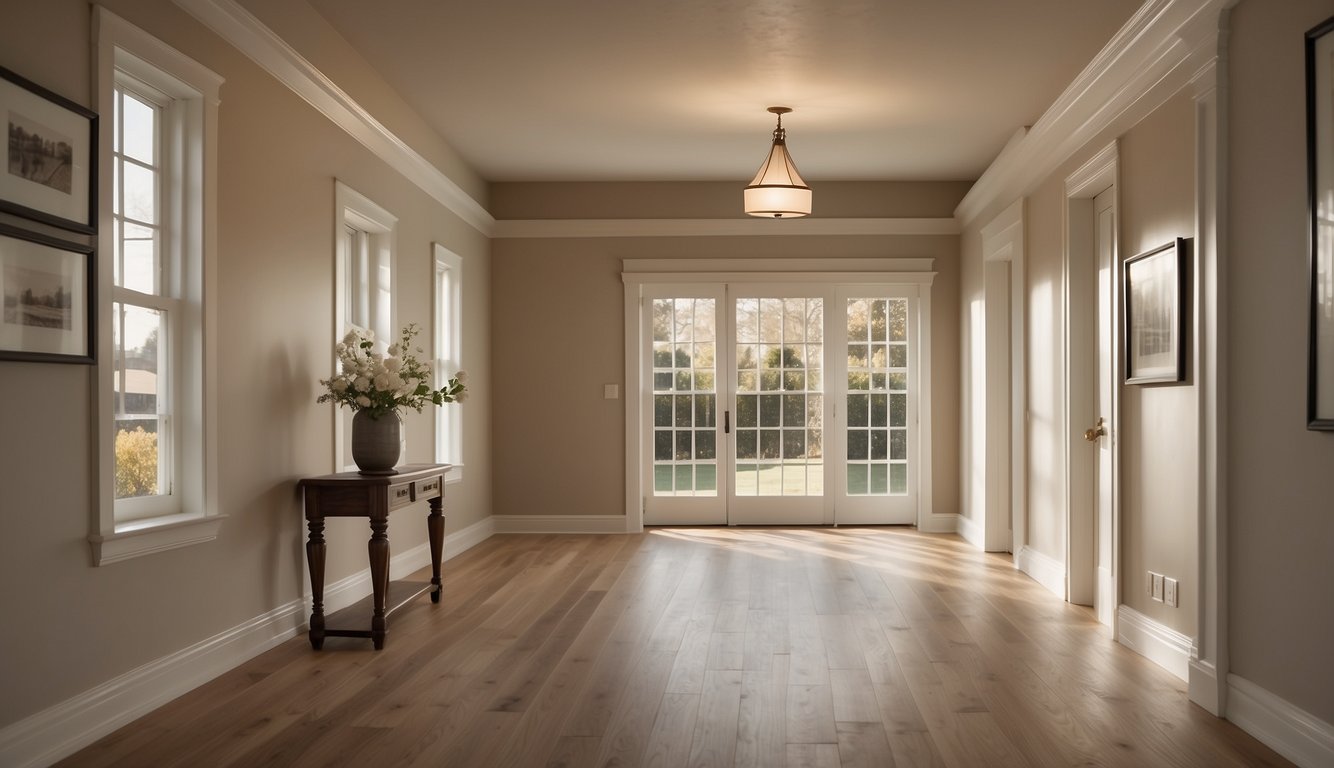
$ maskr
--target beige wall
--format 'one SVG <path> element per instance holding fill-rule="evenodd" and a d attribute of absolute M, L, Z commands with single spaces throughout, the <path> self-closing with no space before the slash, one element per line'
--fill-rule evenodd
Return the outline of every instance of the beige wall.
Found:
<path fill-rule="evenodd" d="M 495 514 L 618 515 L 625 513 L 625 401 L 602 399 L 604 383 L 624 384 L 622 258 L 932 257 L 938 274 L 932 287 L 933 433 L 934 510 L 942 514 L 958 510 L 958 281 L 956 236 L 832 237 L 774 236 L 545 239 L 503 239 L 493 242 L 494 293 L 492 318 L 495 386 L 494 443 L 498 460 L 494 476 Z M 589 185 L 496 184 L 491 194 L 497 218 L 713 218 L 736 217 L 740 207 L 740 184 Z M 845 185 L 828 183 L 815 186 L 819 215 L 898 216 L 901 208 L 839 206 L 838 199 L 856 200 L 858 188 L 884 201 L 900 201 L 912 217 L 948 217 L 968 184 L 920 184 L 916 184 Z M 779 232 L 787 222 L 771 222 Z"/>
<path fill-rule="evenodd" d="M 1193 345 L 1187 342 L 1186 382 L 1176 384 L 1120 386 L 1121 552 L 1121 601 L 1133 609 L 1190 637 L 1197 633 L 1199 420 L 1197 376 L 1191 365 Z M 1120 261 L 1194 233 L 1194 99 L 1183 90 L 1120 138 L 1119 257 Z M 1152 600 L 1147 588 L 1148 569 L 1179 580 L 1178 607 Z M 1184 307 L 1187 339 L 1194 338 L 1199 313 L 1188 304 Z M 1187 274 L 1188 293 L 1195 281 Z"/>
<path fill-rule="evenodd" d="M 1228 393 L 1229 631 L 1231 671 L 1334 724 L 1334 494 L 1334 434 L 1305 430 L 1308 286 L 1302 33 L 1334 14 L 1331 0 L 1290 0 L 1281 4 L 1247 0 L 1232 13 L 1231 60 L 1229 239 L 1227 305 L 1229 342 Z"/>
<path fill-rule="evenodd" d="M 1028 432 L 1026 542 L 1015 542 L 1016 552 L 1023 544 L 1063 564 L 1066 544 L 1065 353 L 1064 238 L 1065 178 L 1113 140 L 1119 141 L 1119 257 L 1123 259 L 1180 237 L 1193 237 L 1193 101 L 1188 93 L 1179 93 L 1122 135 L 1097 136 L 1033 189 L 1026 202 L 1026 316 Z M 1194 634 L 1196 622 L 1197 415 L 1196 390 L 1190 371 L 1184 384 L 1121 387 L 1120 449 L 1122 474 L 1122 602 L 1183 633 Z M 965 328 L 962 353 L 966 361 L 978 342 L 967 331 L 969 306 L 983 299 L 980 228 L 1002 207 L 999 203 L 964 231 L 961 306 Z M 1180 579 L 1181 603 L 1175 609 L 1150 600 L 1142 586 L 1146 568 Z M 962 438 L 964 456 L 970 455 L 972 439 L 967 429 Z M 969 465 L 965 465 L 961 482 L 970 483 Z M 973 374 L 966 366 L 963 373 L 965 381 Z M 1188 319 L 1188 336 L 1195 324 Z"/>
<path fill-rule="evenodd" d="M 465 363 L 474 373 L 476 396 L 466 404 L 466 480 L 447 489 L 448 532 L 457 530 L 490 514 L 488 395 L 489 242 L 387 167 L 280 84 L 168 2 L 117 0 L 106 6 L 225 77 L 220 108 L 217 267 L 218 455 L 220 511 L 227 515 L 217 541 L 93 568 L 87 538 L 95 519 L 91 398 L 95 370 L 85 366 L 0 362 L 0 506 L 10 527 L 0 545 L 0 614 L 8 617 L 0 641 L 5 696 L 0 701 L 0 727 L 300 598 L 306 585 L 302 556 L 304 528 L 296 479 L 332 469 L 332 416 L 329 406 L 315 405 L 317 377 L 328 375 L 332 364 L 334 178 L 341 179 L 399 216 L 400 321 L 430 322 L 431 242 L 440 241 L 465 259 Z M 92 104 L 88 51 L 91 6 L 84 0 L 54 0 L 9 8 L 0 30 L 0 64 L 84 104 Z M 365 568 L 365 523 L 331 521 L 329 583 Z M 390 535 L 394 552 L 418 544 L 425 534 L 419 510 L 396 514 Z M 408 460 L 431 460 L 430 418 L 413 415 L 408 419 Z"/>

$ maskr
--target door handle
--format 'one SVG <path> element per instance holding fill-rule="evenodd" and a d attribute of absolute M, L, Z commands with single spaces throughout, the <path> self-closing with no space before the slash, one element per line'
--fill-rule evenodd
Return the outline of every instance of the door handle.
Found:
<path fill-rule="evenodd" d="M 724 415 L 724 434 L 730 434 L 730 411 L 725 410 Z"/>
<path fill-rule="evenodd" d="M 1099 417 L 1094 428 L 1090 428 L 1084 432 L 1084 437 L 1087 442 L 1096 442 L 1099 437 L 1107 436 L 1107 432 L 1104 426 L 1105 422 L 1103 417 Z"/>

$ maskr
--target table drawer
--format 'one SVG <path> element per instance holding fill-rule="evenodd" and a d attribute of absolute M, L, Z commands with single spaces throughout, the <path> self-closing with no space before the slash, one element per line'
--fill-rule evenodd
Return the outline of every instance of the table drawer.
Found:
<path fill-rule="evenodd" d="M 388 499 L 388 507 L 391 511 L 411 504 L 414 500 L 412 482 L 389 486 Z"/>
<path fill-rule="evenodd" d="M 443 476 L 436 476 L 414 482 L 414 499 L 419 500 L 424 500 L 437 497 L 441 495 L 442 484 Z"/>

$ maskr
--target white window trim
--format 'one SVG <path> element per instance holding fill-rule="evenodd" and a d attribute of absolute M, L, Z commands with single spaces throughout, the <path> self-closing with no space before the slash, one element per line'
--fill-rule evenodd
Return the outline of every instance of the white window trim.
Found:
<path fill-rule="evenodd" d="M 113 115 L 113 87 L 118 67 L 179 101 L 179 123 L 187 140 L 177 161 L 187 184 L 200 195 L 201 208 L 179 212 L 173 237 L 181 255 L 181 271 L 173 276 L 184 304 L 179 327 L 198 331 L 199 345 L 177 353 L 180 433 L 193 436 L 191 449 L 182 450 L 176 476 L 182 506 L 170 514 L 117 523 L 115 511 L 114 413 L 111 320 L 114 297 L 111 258 L 98 259 L 97 290 L 99 323 L 97 381 L 94 403 L 98 460 L 95 531 L 89 536 L 94 563 L 100 565 L 216 539 L 223 518 L 217 500 L 216 355 L 213 342 L 216 324 L 216 148 L 218 96 L 223 78 L 100 6 L 94 8 L 96 79 L 99 113 Z M 105 255 L 114 252 L 112 217 L 112 173 L 100 173 L 99 178 L 99 247 Z M 112 131 L 103 129 L 98 137 L 100 162 L 107 165 L 112 157 Z M 201 135 L 203 142 L 188 141 Z"/>
<path fill-rule="evenodd" d="M 349 226 L 367 234 L 372 265 L 388 270 L 389 275 L 387 288 L 389 295 L 388 302 L 381 302 L 375 289 L 370 291 L 372 324 L 378 347 L 382 352 L 396 338 L 399 330 L 395 297 L 398 292 L 398 268 L 396 260 L 397 217 L 381 206 L 342 182 L 335 179 L 335 208 L 333 240 L 334 244 L 335 302 L 333 337 L 329 350 L 355 326 L 347 317 L 344 302 L 351 276 L 346 274 L 343 246 L 345 229 Z M 335 472 L 356 470 L 351 458 L 344 449 L 352 413 L 334 404 L 332 408 L 334 429 L 333 468 Z M 337 373 L 338 359 L 332 355 L 330 375 Z"/>
<path fill-rule="evenodd" d="M 919 344 L 917 418 L 920 425 L 917 438 L 917 525 L 920 530 L 938 532 L 953 524 L 953 515 L 938 515 L 933 511 L 932 478 L 931 286 L 935 276 L 932 258 L 857 258 L 797 259 L 629 259 L 623 260 L 625 349 L 626 499 L 626 530 L 631 533 L 643 531 L 643 508 L 646 489 L 641 469 L 646 444 L 639 409 L 650 383 L 645 377 L 640 346 L 642 335 L 642 302 L 646 286 L 667 283 L 716 283 L 739 282 L 849 284 L 884 283 L 903 286 L 916 285 L 918 289 Z"/>
<path fill-rule="evenodd" d="M 464 369 L 462 347 L 462 299 L 463 259 L 438 243 L 433 243 L 434 264 L 433 317 L 433 354 L 435 386 L 440 387 L 453 372 Z M 463 409 L 444 410 L 451 404 L 446 404 L 435 409 L 435 461 L 452 465 L 445 477 L 446 485 L 461 482 L 463 478 Z M 454 356 L 446 361 L 442 349 L 444 340 L 438 336 L 445 319 L 442 315 L 446 307 L 441 295 L 440 278 L 446 270 L 451 274 L 448 325 L 451 335 L 449 346 Z"/>

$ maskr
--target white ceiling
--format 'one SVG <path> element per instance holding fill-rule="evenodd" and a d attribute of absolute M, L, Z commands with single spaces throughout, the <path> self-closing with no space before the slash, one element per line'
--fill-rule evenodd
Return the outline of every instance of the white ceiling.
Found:
<path fill-rule="evenodd" d="M 488 180 L 749 180 L 765 157 L 773 124 L 767 105 L 792 106 L 784 122 L 792 154 L 806 180 L 970 180 L 979 177 L 1017 128 L 1035 121 L 1141 4 L 1138 0 L 563 0 L 310 0 L 311 4 Z"/>

